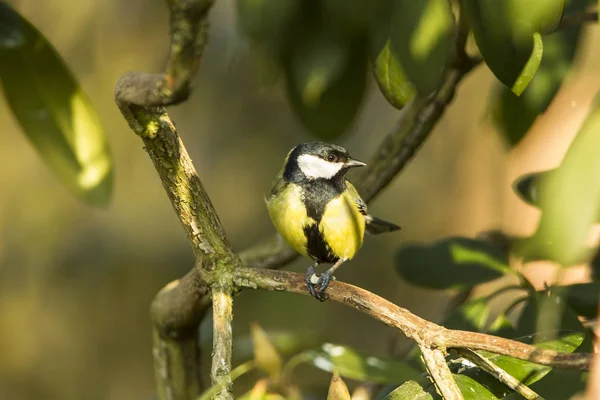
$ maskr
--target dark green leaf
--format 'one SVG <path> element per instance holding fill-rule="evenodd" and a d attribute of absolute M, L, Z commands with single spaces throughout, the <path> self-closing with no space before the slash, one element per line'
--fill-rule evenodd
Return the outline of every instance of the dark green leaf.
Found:
<path fill-rule="evenodd" d="M 568 149 L 559 168 L 540 183 L 541 187 L 539 191 L 542 214 L 537 230 L 532 240 L 550 259 L 565 266 L 572 265 L 574 261 L 579 261 L 589 250 L 586 243 L 591 227 L 597 219 L 600 202 L 600 185 L 593 183 L 600 182 L 600 158 L 597 153 L 600 146 L 600 135 L 596 134 L 600 131 L 600 92 L 595 98 L 588 115 L 578 133 Z"/>
<path fill-rule="evenodd" d="M 52 170 L 70 190 L 89 203 L 95 205 L 107 205 L 112 191 L 112 160 L 99 119 L 89 100 L 78 84 L 65 63 L 52 46 L 37 29 L 4 2 L 0 3 L 0 82 L 9 106 L 27 137 Z"/>
<path fill-rule="evenodd" d="M 596 318 L 598 314 L 598 310 L 600 297 L 600 282 L 591 282 L 593 283 L 575 284 L 561 287 L 566 291 L 566 300 L 569 307 L 577 313 L 577 315 L 583 316 L 589 318 Z"/>
<path fill-rule="evenodd" d="M 517 332 L 512 323 L 505 314 L 500 314 L 491 324 L 487 330 L 491 334 L 502 337 L 507 338 L 513 338 L 518 336 Z"/>
<path fill-rule="evenodd" d="M 284 68 L 288 98 L 295 113 L 306 128 L 321 139 L 332 140 L 342 135 L 354 120 L 365 93 L 367 78 L 366 72 L 367 64 L 366 42 L 360 41 L 345 41 L 323 29 L 308 34 L 291 49 L 291 54 Z"/>
<path fill-rule="evenodd" d="M 580 371 L 572 371 L 555 369 L 539 381 L 531 385 L 531 389 L 539 395 L 547 400 L 558 399 L 571 399 L 574 394 L 585 389 L 588 373 Z M 515 393 L 513 393 L 503 399 L 505 400 L 520 400 L 524 398 Z"/>
<path fill-rule="evenodd" d="M 444 72 L 449 62 L 452 53 L 455 25 L 454 17 L 449 0 L 424 0 L 420 1 L 408 0 L 392 0 L 394 5 L 390 30 L 391 50 L 396 56 L 409 79 L 415 86 L 418 92 L 425 95 L 434 90 L 442 80 Z"/>
<path fill-rule="evenodd" d="M 546 110 L 561 86 L 566 75 L 569 71 L 578 47 L 581 27 L 577 26 L 570 29 L 564 29 L 543 38 L 543 58 L 535 76 L 521 95 L 517 96 L 504 86 L 497 84 L 491 102 L 491 114 L 493 123 L 502 133 L 510 145 L 514 146 L 523 138 L 537 117 Z M 567 5 L 566 15 L 580 8 L 589 0 L 574 0 Z"/>
<path fill-rule="evenodd" d="M 331 27 L 344 36 L 359 36 L 368 32 L 372 25 L 376 16 L 382 0 L 320 0 L 321 9 L 327 25 Z"/>
<path fill-rule="evenodd" d="M 550 334 L 556 334 L 561 330 L 565 330 L 571 332 L 585 333 L 586 331 L 576 315 L 569 307 L 565 307 L 564 295 L 559 287 L 552 287 L 549 292 L 537 293 L 529 298 L 519 317 L 517 324 L 517 335 L 522 336 L 530 335 L 536 332 L 549 332 L 544 335 L 538 334 L 537 339 L 539 340 L 543 339 L 548 340 Z"/>
<path fill-rule="evenodd" d="M 486 298 L 476 298 L 464 304 L 446 320 L 442 325 L 449 329 L 473 331 L 482 331 L 487 321 L 490 311 Z"/>
<path fill-rule="evenodd" d="M 386 396 L 384 400 L 432 400 L 433 398 L 430 394 L 425 392 L 423 388 L 420 384 L 416 382 L 411 380 L 406 382 L 391 392 Z"/>
<path fill-rule="evenodd" d="M 451 237 L 436 242 L 429 246 L 409 245 L 398 250 L 395 257 L 396 269 L 403 278 L 412 283 L 419 286 L 436 289 L 459 288 L 467 288 L 499 278 L 509 271 L 507 254 L 495 247 L 483 241 L 460 237 Z"/>
<path fill-rule="evenodd" d="M 375 357 L 360 353 L 348 347 L 327 343 L 320 347 L 322 348 L 307 351 L 293 357 L 285 368 L 290 368 L 289 363 L 293 367 L 297 364 L 307 362 L 320 369 L 331 373 L 336 368 L 342 377 L 359 381 L 365 381 L 382 384 L 391 383 L 399 383 L 409 380 L 420 380 L 421 376 L 419 372 L 406 363 L 394 360 Z"/>
<path fill-rule="evenodd" d="M 564 0 L 525 1 L 519 0 L 511 0 L 500 2 L 493 0 L 461 0 L 460 4 L 465 11 L 471 25 L 476 43 L 487 65 L 497 78 L 516 95 L 520 95 L 525 89 L 535 74 L 541 62 L 543 47 L 540 33 L 546 33 L 555 28 L 562 16 L 564 9 Z"/>
<path fill-rule="evenodd" d="M 556 171 L 558 169 L 551 169 L 543 171 L 529 173 L 521 176 L 514 181 L 513 185 L 513 189 L 518 196 L 526 203 L 539 208 L 540 194 L 541 182 Z"/>
<path fill-rule="evenodd" d="M 299 23 L 300 16 L 302 12 L 302 0 L 237 0 L 237 18 L 243 33 L 249 38 L 252 43 L 265 50 L 275 55 L 278 55 L 294 33 L 291 27 L 294 23 Z"/>

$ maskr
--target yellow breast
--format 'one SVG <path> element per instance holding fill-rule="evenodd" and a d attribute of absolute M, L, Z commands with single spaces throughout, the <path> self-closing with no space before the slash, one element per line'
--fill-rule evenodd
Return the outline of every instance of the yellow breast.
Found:
<path fill-rule="evenodd" d="M 320 231 L 334 254 L 341 258 L 352 259 L 362 245 L 365 227 L 365 221 L 364 217 L 360 212 L 353 198 L 345 192 L 342 195 L 330 201 L 325 208 L 323 216 L 319 224 Z"/>
<path fill-rule="evenodd" d="M 279 233 L 296 251 L 305 256 L 308 256 L 306 248 L 307 239 L 304 232 L 304 226 L 308 223 L 314 225 L 315 221 L 307 217 L 306 209 L 302 201 L 301 194 L 301 189 L 299 186 L 290 184 L 276 196 L 272 197 L 267 200 L 267 206 L 270 217 L 276 229 Z"/>

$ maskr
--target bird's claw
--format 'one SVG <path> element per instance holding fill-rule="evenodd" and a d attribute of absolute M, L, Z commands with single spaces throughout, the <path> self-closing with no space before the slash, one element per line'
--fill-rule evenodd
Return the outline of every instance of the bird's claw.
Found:
<path fill-rule="evenodd" d="M 336 280 L 332 273 L 328 271 L 322 274 L 317 274 L 314 266 L 310 266 L 307 270 L 305 278 L 306 283 L 309 291 L 311 295 L 323 303 L 327 298 L 325 291 L 331 280 Z"/>

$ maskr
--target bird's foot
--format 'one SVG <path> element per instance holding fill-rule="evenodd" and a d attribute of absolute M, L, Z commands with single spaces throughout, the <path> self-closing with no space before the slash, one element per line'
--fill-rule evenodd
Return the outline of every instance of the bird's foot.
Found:
<path fill-rule="evenodd" d="M 319 299 L 315 290 L 315 286 L 318 284 L 320 277 L 316 272 L 315 266 L 310 266 L 307 270 L 306 272 L 305 279 L 308 289 L 311 295 L 312 296 L 318 299 Z"/>
<path fill-rule="evenodd" d="M 320 275 L 316 284 L 314 285 L 318 287 L 315 297 L 322 302 L 326 300 L 329 297 L 324 293 L 329 284 L 331 280 L 335 280 L 335 278 L 332 271 L 327 271 Z"/>

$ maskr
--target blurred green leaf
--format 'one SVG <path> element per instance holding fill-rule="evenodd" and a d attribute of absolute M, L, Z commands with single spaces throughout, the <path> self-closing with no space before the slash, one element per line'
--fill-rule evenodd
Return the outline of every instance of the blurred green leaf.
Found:
<path fill-rule="evenodd" d="M 411 380 L 406 382 L 394 390 L 386 396 L 384 400 L 433 400 L 431 394 L 425 392 L 421 385 L 416 382 Z"/>
<path fill-rule="evenodd" d="M 513 338 L 517 336 L 517 332 L 511 321 L 507 317 L 505 314 L 500 314 L 490 325 L 488 329 L 487 328 L 488 333 L 498 336 L 506 338 Z"/>
<path fill-rule="evenodd" d="M 596 220 L 600 203 L 600 164 L 598 153 L 600 144 L 600 94 L 596 94 L 588 115 L 578 133 L 568 149 L 559 168 L 540 183 L 541 187 L 539 191 L 542 214 L 536 233 L 531 240 L 552 260 L 566 266 L 581 259 L 588 251 L 586 242 L 592 226 Z"/>
<path fill-rule="evenodd" d="M 504 86 L 499 84 L 494 88 L 490 106 L 492 122 L 502 133 L 504 137 L 511 146 L 516 145 L 525 135 L 537 117 L 546 110 L 559 90 L 566 76 L 569 71 L 578 48 L 581 27 L 577 26 L 573 28 L 561 30 L 543 38 L 543 58 L 535 76 L 521 95 L 517 96 Z M 589 0 L 574 0 L 568 3 L 565 14 L 568 14 L 583 7 Z"/>
<path fill-rule="evenodd" d="M 271 379 L 275 382 L 279 381 L 281 374 L 283 365 L 283 361 L 281 356 L 275 347 L 269 339 L 266 333 L 258 323 L 253 323 L 250 325 L 253 342 L 253 348 L 254 358 L 258 367 L 267 372 Z"/>
<path fill-rule="evenodd" d="M 241 30 L 250 41 L 262 49 L 274 55 L 278 55 L 289 40 L 291 35 L 295 33 L 291 27 L 299 21 L 303 5 L 301 0 L 236 0 L 237 17 Z"/>
<path fill-rule="evenodd" d="M 332 377 L 330 383 L 328 393 L 327 400 L 352 400 L 348 389 L 345 383 L 336 369 L 334 369 Z"/>
<path fill-rule="evenodd" d="M 598 310 L 600 297 L 600 282 L 594 282 L 590 283 L 577 284 L 562 286 L 566 292 L 566 300 L 569 307 L 575 311 L 578 315 L 590 318 L 596 318 L 598 314 Z"/>
<path fill-rule="evenodd" d="M 370 30 L 376 16 L 382 0 L 320 0 L 319 3 L 323 13 L 323 17 L 327 25 L 332 27 L 337 32 L 344 36 L 354 37 L 366 34 Z"/>
<path fill-rule="evenodd" d="M 568 307 L 559 287 L 552 287 L 549 292 L 541 292 L 530 295 L 518 319 L 516 326 L 518 336 L 528 337 L 535 332 L 539 333 L 532 338 L 549 340 L 551 334 L 557 334 L 562 330 L 566 330 L 570 333 L 577 332 L 585 334 L 586 330 L 583 326 L 575 313 Z M 585 341 L 589 341 L 588 337 Z"/>
<path fill-rule="evenodd" d="M 391 51 L 396 56 L 409 79 L 415 86 L 419 93 L 426 95 L 433 91 L 441 81 L 446 67 L 449 62 L 453 50 L 455 23 L 451 5 L 449 0 L 424 0 L 420 1 L 408 0 L 391 0 L 393 4 L 392 16 L 390 29 Z"/>
<path fill-rule="evenodd" d="M 324 29 L 320 29 L 306 34 L 294 47 L 289 49 L 290 55 L 284 66 L 287 94 L 293 110 L 305 127 L 321 139 L 332 140 L 342 135 L 354 120 L 365 93 L 367 82 L 366 68 L 367 62 L 366 43 L 361 40 L 346 41 Z"/>
<path fill-rule="evenodd" d="M 375 357 L 360 353 L 351 348 L 333 344 L 325 343 L 318 349 L 307 351 L 293 357 L 286 366 L 286 371 L 295 368 L 295 366 L 301 363 L 309 363 L 319 369 L 329 372 L 338 371 L 342 377 L 359 381 L 366 381 L 379 384 L 394 383 L 399 383 L 409 380 L 420 380 L 421 376 L 420 372 L 410 366 L 406 363 L 394 360 Z"/>
<path fill-rule="evenodd" d="M 472 287 L 498 278 L 510 271 L 508 264 L 508 254 L 491 245 L 484 241 L 460 237 L 451 237 L 435 242 L 430 246 L 410 245 L 400 248 L 395 255 L 395 261 L 396 269 L 402 277 L 411 283 L 419 286 L 436 289 L 456 288 L 461 289 Z"/>
<path fill-rule="evenodd" d="M 553 30 L 561 20 L 564 9 L 564 0 L 538 0 L 534 1 L 512 0 L 501 2 L 494 0 L 461 0 L 460 4 L 465 11 L 471 25 L 476 43 L 487 65 L 497 78 L 517 96 L 521 95 L 535 74 L 540 64 L 543 50 L 543 45 L 540 33 L 547 33 Z"/>
<path fill-rule="evenodd" d="M 27 137 L 51 169 L 71 191 L 90 204 L 101 206 L 107 204 L 111 196 L 113 183 L 111 155 L 98 117 L 89 100 L 58 53 L 37 29 L 4 2 L 0 3 L 0 81 L 8 104 Z"/>
<path fill-rule="evenodd" d="M 267 331 L 266 333 L 269 340 L 275 347 L 279 353 L 285 356 L 297 353 L 306 349 L 311 348 L 323 342 L 320 334 L 313 331 Z M 233 345 L 233 354 L 234 360 L 242 361 L 253 357 L 253 343 L 251 334 L 237 337 Z M 212 342 L 212 338 L 203 338 L 203 347 L 209 348 Z"/>
<path fill-rule="evenodd" d="M 529 173 L 521 176 L 516 179 L 513 184 L 513 191 L 526 203 L 539 208 L 540 194 L 540 189 L 544 187 L 541 183 L 550 175 L 556 172 L 557 168 L 548 170 Z"/>
<path fill-rule="evenodd" d="M 487 299 L 485 298 L 476 298 L 464 304 L 452 314 L 449 317 L 442 325 L 449 329 L 473 331 L 482 331 L 487 321 L 490 312 Z"/>
<path fill-rule="evenodd" d="M 373 75 L 378 85 L 380 90 L 388 102 L 393 106 L 400 109 L 415 95 L 415 87 L 409 80 L 396 55 L 391 49 L 391 42 L 390 35 L 395 5 L 395 0 L 381 0 L 381 6 L 378 11 L 377 21 L 373 28 L 372 41 L 370 55 Z"/>

